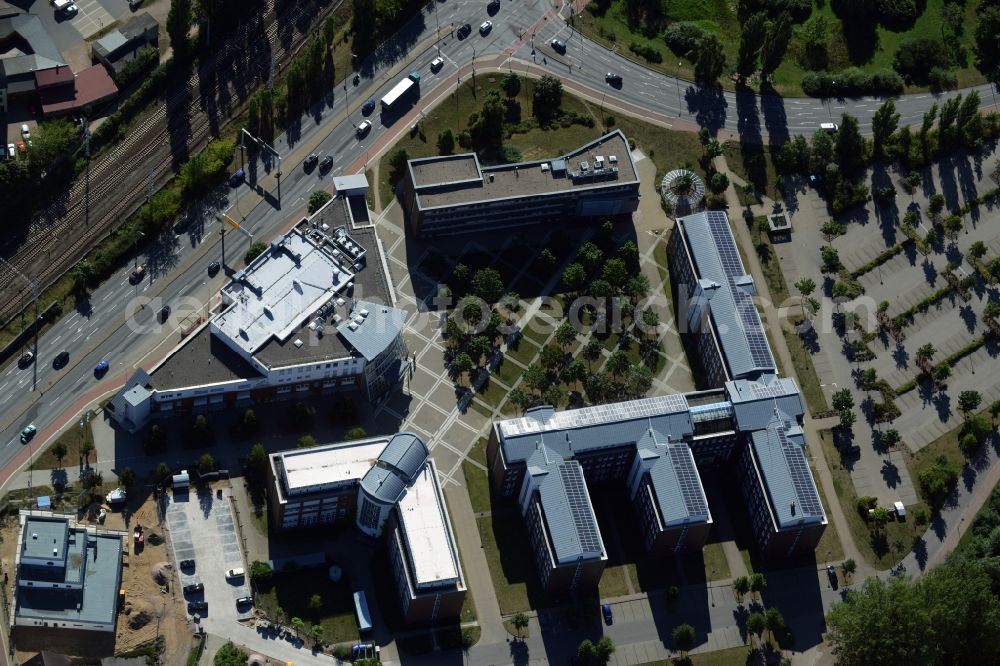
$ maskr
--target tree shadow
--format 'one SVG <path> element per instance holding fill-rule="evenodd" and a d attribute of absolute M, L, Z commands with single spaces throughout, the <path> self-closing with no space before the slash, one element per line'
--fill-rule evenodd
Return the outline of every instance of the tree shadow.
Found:
<path fill-rule="evenodd" d="M 728 102 L 721 87 L 713 85 L 705 86 L 689 86 L 685 94 L 685 98 L 689 111 L 693 113 L 699 125 L 708 129 L 713 135 L 725 126 Z"/>

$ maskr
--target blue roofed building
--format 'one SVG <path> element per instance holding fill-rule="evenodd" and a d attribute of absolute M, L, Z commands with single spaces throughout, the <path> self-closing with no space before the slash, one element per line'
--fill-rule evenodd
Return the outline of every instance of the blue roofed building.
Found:
<path fill-rule="evenodd" d="M 26 644 L 43 643 L 46 636 L 52 637 L 51 631 L 68 632 L 98 632 L 114 636 L 118 611 L 118 592 L 121 580 L 122 554 L 122 537 L 114 532 L 78 526 L 67 517 L 54 515 L 20 514 L 21 525 L 15 558 L 16 578 L 12 624 Z"/>

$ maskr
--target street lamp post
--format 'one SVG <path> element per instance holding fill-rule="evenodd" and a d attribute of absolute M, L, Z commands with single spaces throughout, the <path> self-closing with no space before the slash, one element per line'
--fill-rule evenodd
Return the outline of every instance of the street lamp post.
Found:
<path fill-rule="evenodd" d="M 683 115 L 679 84 L 680 80 L 680 70 L 682 66 L 682 62 L 678 62 L 678 74 L 675 78 L 677 88 L 678 104 L 678 115 L 679 117 Z"/>

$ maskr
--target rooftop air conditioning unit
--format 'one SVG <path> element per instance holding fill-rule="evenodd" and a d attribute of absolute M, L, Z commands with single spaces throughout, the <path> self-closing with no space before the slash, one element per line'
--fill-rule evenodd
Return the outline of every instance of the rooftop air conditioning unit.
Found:
<path fill-rule="evenodd" d="M 585 172 L 589 170 L 589 165 L 587 161 L 581 161 L 580 164 L 580 169 Z"/>
<path fill-rule="evenodd" d="M 360 316 L 363 317 L 367 317 L 369 313 L 370 312 L 366 309 L 363 309 L 359 311 Z"/>
<path fill-rule="evenodd" d="M 354 322 L 353 322 L 348 325 L 348 328 L 352 331 L 356 331 L 358 328 L 358 324 Z"/>
<path fill-rule="evenodd" d="M 609 161 L 612 165 L 613 164 L 617 163 L 618 159 L 616 155 L 610 155 L 609 157 Z"/>
<path fill-rule="evenodd" d="M 549 170 L 549 165 L 547 162 L 541 164 L 541 171 L 544 172 L 548 172 Z"/>

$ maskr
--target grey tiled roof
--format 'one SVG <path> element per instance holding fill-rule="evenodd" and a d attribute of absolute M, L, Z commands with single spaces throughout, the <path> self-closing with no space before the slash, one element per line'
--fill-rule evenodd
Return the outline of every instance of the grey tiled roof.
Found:
<path fill-rule="evenodd" d="M 338 326 L 337 330 L 350 345 L 370 362 L 392 344 L 403 328 L 407 312 L 390 306 L 363 301 L 358 301 L 353 311 L 352 317 L 367 309 L 368 314 L 356 325 L 353 319 L 347 319 Z"/>
<path fill-rule="evenodd" d="M 804 440 L 801 428 L 790 421 L 786 414 L 772 414 L 772 419 L 767 428 L 753 433 L 750 444 L 762 475 L 769 502 L 779 528 L 785 528 L 805 523 L 822 523 L 826 518 L 815 483 L 804 454 Z"/>
<path fill-rule="evenodd" d="M 581 557 L 599 557 L 605 552 L 603 543 L 587 490 L 582 468 L 575 460 L 564 461 L 554 452 L 541 447 L 530 459 L 528 465 L 530 473 L 538 478 L 538 489 L 539 497 L 557 563 L 572 562 Z"/>
<path fill-rule="evenodd" d="M 684 395 L 665 395 L 618 403 L 557 412 L 550 407 L 540 407 L 527 411 L 524 417 L 498 422 L 496 427 L 502 442 L 507 463 L 525 461 L 534 451 L 542 443 L 565 459 L 584 451 L 636 443 L 650 428 L 674 439 L 682 439 L 694 432 Z"/>
<path fill-rule="evenodd" d="M 650 479 L 665 527 L 696 523 L 711 522 L 711 515 L 690 447 L 684 443 L 670 443 L 652 433 L 648 433 L 638 445 L 639 451 L 650 474 Z"/>
<path fill-rule="evenodd" d="M 747 276 L 728 225 L 728 218 L 721 211 L 709 211 L 686 216 L 678 220 L 694 262 L 697 277 L 715 283 L 719 287 L 710 298 L 710 312 L 729 372 L 732 378 L 750 377 L 760 373 L 774 373 L 775 365 L 757 312 L 752 300 L 754 293 L 752 280 Z"/>
<path fill-rule="evenodd" d="M 389 465 L 403 474 L 408 482 L 414 478 L 427 460 L 428 450 L 422 439 L 413 433 L 403 432 L 392 436 L 386 447 L 378 459 L 379 463 Z"/>
<path fill-rule="evenodd" d="M 362 477 L 361 488 L 369 495 L 380 502 L 387 505 L 396 503 L 405 489 L 405 483 L 399 476 L 389 469 L 375 465 Z"/>
<path fill-rule="evenodd" d="M 726 382 L 725 387 L 733 407 L 738 430 L 746 432 L 765 428 L 773 420 L 775 408 L 795 420 L 805 412 L 799 391 L 794 379 L 769 377 L 758 381 L 737 380 Z"/>

